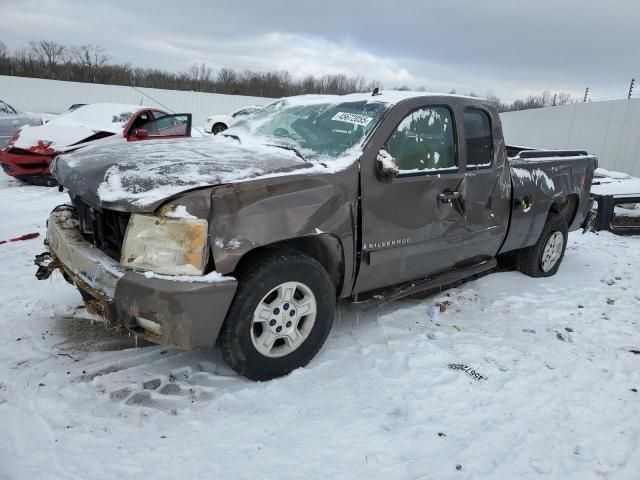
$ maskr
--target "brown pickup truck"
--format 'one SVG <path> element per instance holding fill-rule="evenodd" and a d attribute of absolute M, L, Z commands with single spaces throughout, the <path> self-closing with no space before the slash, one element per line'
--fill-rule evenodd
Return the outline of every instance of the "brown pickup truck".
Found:
<path fill-rule="evenodd" d="M 362 302 L 387 301 L 465 278 L 495 268 L 498 258 L 510 257 L 517 269 L 533 277 L 555 275 L 564 254 L 568 232 L 585 224 L 591 207 L 589 191 L 597 159 L 583 152 L 529 150 L 506 147 L 497 111 L 481 99 L 410 92 L 377 91 L 372 94 L 294 97 L 278 100 L 217 137 L 96 147 L 57 157 L 51 171 L 70 194 L 71 203 L 54 209 L 48 221 L 47 252 L 37 257 L 38 278 L 45 278 L 56 268 L 81 291 L 89 309 L 158 344 L 209 351 L 217 347 L 232 369 L 252 379 L 271 379 L 308 363 L 320 349 L 330 330 L 338 299 Z"/>

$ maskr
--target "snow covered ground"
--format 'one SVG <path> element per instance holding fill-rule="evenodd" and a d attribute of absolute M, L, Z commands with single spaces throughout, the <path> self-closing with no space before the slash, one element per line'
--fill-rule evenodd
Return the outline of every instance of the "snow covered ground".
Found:
<path fill-rule="evenodd" d="M 139 343 L 85 320 L 80 295 L 56 273 L 49 281 L 35 281 L 33 256 L 43 251 L 42 238 L 0 245 L 0 479 L 127 479 L 131 478 L 292 479 L 639 479 L 640 467 L 640 237 L 573 233 L 560 273 L 550 279 L 533 279 L 514 272 L 495 273 L 432 297 L 406 300 L 364 313 L 343 305 L 325 347 L 311 365 L 279 380 L 257 384 L 235 376 L 217 358 Z M 36 231 L 43 235 L 49 210 L 68 198 L 54 189 L 24 186 L 0 176 L 0 240 Z M 448 367 L 462 363 L 471 369 Z M 440 301 L 445 311 L 432 307 Z"/>

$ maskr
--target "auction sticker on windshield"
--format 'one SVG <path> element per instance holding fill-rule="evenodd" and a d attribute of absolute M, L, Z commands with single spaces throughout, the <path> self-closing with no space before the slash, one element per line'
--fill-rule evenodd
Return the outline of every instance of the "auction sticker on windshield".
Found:
<path fill-rule="evenodd" d="M 344 122 L 362 126 L 367 126 L 374 118 L 363 115 L 353 113 L 343 112 L 338 112 L 331 120 Z"/>

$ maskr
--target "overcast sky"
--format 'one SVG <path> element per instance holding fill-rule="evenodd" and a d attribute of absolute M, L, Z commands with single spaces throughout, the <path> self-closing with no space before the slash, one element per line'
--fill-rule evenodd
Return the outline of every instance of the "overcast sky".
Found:
<path fill-rule="evenodd" d="M 454 88 L 460 93 L 494 93 L 507 100 L 548 89 L 553 92 L 562 90 L 581 95 L 588 84 L 594 94 L 624 94 L 632 77 L 640 75 L 640 0 L 613 0 L 594 2 L 587 0 L 483 0 L 384 0 L 353 1 L 345 0 L 250 0 L 191 2 L 180 0 L 126 1 L 0 0 L 0 39 L 12 50 L 26 45 L 29 40 L 51 39 L 67 44 L 97 43 L 106 49 L 115 61 L 182 72 L 195 62 L 206 62 L 216 71 L 222 67 L 265 71 L 287 69 L 296 77 L 333 73 L 360 74 L 389 88 L 404 85 L 446 91 Z"/>

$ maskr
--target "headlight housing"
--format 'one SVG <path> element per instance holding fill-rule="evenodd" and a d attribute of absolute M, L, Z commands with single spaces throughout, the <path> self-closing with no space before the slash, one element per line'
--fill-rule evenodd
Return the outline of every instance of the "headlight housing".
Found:
<path fill-rule="evenodd" d="M 132 214 L 129 221 L 121 253 L 121 264 L 126 267 L 142 270 L 150 270 L 160 274 L 175 275 L 203 275 L 207 261 L 208 243 L 208 223 L 205 219 L 189 218 L 174 218 L 137 214 Z"/>

